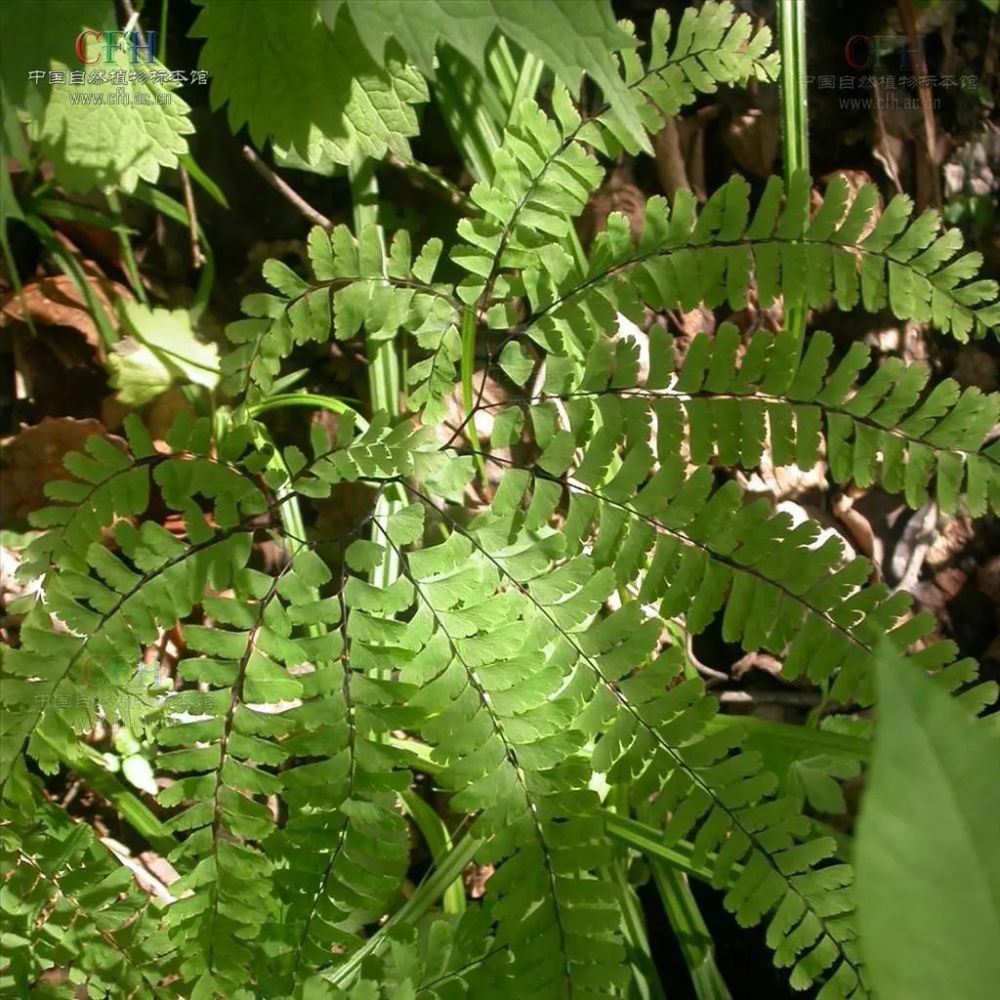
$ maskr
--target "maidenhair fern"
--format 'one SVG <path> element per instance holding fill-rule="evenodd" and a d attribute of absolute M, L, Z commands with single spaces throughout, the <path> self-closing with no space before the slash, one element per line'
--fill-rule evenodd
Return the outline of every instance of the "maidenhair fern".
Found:
<path fill-rule="evenodd" d="M 638 148 L 616 108 L 584 118 L 558 83 L 548 111 L 526 100 L 506 130 L 491 178 L 470 191 L 478 213 L 461 221 L 446 264 L 437 239 L 416 251 L 401 231 L 385 253 L 376 231 L 312 230 L 308 278 L 273 260 L 263 270 L 273 293 L 248 296 L 223 371 L 235 404 L 211 422 L 182 415 L 162 444 L 131 416 L 122 449 L 95 437 L 66 462 L 74 480 L 53 482 L 22 572 L 39 583 L 3 672 L 2 847 L 15 866 L 1 893 L 10 928 L 0 970 L 4 988 L 26 995 L 47 968 L 99 996 L 277 997 L 622 997 L 629 988 L 620 886 L 608 871 L 623 849 L 608 834 L 610 792 L 656 839 L 719 889 L 741 925 L 765 923 L 767 942 L 797 988 L 817 984 L 823 998 L 868 995 L 853 919 L 850 863 L 727 724 L 664 626 L 676 620 L 691 634 L 719 621 L 724 639 L 780 657 L 786 679 L 803 675 L 845 706 L 872 703 L 874 650 L 885 635 L 908 669 L 927 669 L 953 690 L 976 676 L 950 643 L 929 643 L 932 622 L 871 577 L 871 565 L 744 493 L 722 468 L 827 463 L 835 483 L 882 486 L 917 508 L 932 494 L 943 510 L 1000 511 L 1000 442 L 987 443 L 1000 402 L 892 359 L 874 368 L 860 344 L 833 361 L 833 338 L 757 331 L 744 341 L 731 323 L 692 339 L 680 361 L 670 336 L 654 325 L 641 341 L 617 335 L 620 316 L 642 322 L 644 309 L 759 305 L 883 309 L 962 339 L 998 330 L 996 283 L 975 278 L 980 262 L 932 212 L 914 219 L 903 196 L 879 211 L 875 189 L 832 180 L 817 207 L 808 176 L 770 180 L 758 198 L 735 176 L 699 208 L 690 193 L 649 200 L 639 237 L 614 213 L 584 259 L 572 248 L 571 227 L 604 177 L 603 156 Z M 42 799 L 39 778 L 101 718 L 153 741 L 177 880 L 164 903 L 146 898 L 103 844 Z M 407 419 L 343 414 L 333 439 L 316 426 L 309 451 L 275 448 L 256 418 L 297 344 L 358 337 L 407 342 Z M 775 77 L 768 35 L 724 3 L 688 10 L 674 34 L 658 14 L 648 57 L 622 52 L 622 82 L 647 130 L 718 85 Z M 401 800 L 421 772 L 430 774 L 461 821 L 452 858 L 493 866 L 484 897 L 457 913 L 440 913 L 424 885 L 404 904 L 411 850 Z M 458 428 L 439 429 L 454 400 L 470 322 L 511 389 L 501 404 L 478 395 Z M 370 488 L 370 512 L 334 539 L 290 530 L 287 507 L 333 497 L 351 482 Z M 179 624 L 182 655 L 169 690 L 144 683 L 134 669 L 148 645 Z M 255 557 L 255 542 L 272 539 L 285 555 L 269 569 Z M 470 440 L 478 413 L 493 417 L 489 446 Z M 388 551 L 401 569 L 387 586 L 372 582 Z M 406 498 L 383 517 L 376 500 L 389 489 Z M 993 697 L 984 685 L 961 694 L 973 709 Z M 181 531 L 159 526 L 163 509 L 177 513 Z"/>

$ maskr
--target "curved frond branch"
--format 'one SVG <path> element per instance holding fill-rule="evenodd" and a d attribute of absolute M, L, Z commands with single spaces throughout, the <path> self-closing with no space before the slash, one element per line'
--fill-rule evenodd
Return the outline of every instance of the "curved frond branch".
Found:
<path fill-rule="evenodd" d="M 667 828 L 673 838 L 683 837 L 705 812 L 711 812 L 696 838 L 696 855 L 704 861 L 712 847 L 720 847 L 714 872 L 719 884 L 727 883 L 733 864 L 743 859 L 743 869 L 726 899 L 744 922 L 755 922 L 774 911 L 768 935 L 782 943 L 783 965 L 798 961 L 793 978 L 805 986 L 834 967 L 829 980 L 846 996 L 858 989 L 863 976 L 850 929 L 844 920 L 851 907 L 842 897 L 832 911 L 819 900 L 817 881 L 833 879 L 842 891 L 849 880 L 849 869 L 842 865 L 812 870 L 812 866 L 831 856 L 836 845 L 828 838 L 796 842 L 809 834 L 809 826 L 791 801 L 770 798 L 776 784 L 772 776 L 762 772 L 756 754 L 728 753 L 741 736 L 731 729 L 722 740 L 702 732 L 716 703 L 705 697 L 701 681 L 684 684 L 664 694 L 658 685 L 680 674 L 679 662 L 672 671 L 663 671 L 663 656 L 634 675 L 635 655 L 643 650 L 629 640 L 642 631 L 636 602 L 623 609 L 613 631 L 624 645 L 624 655 L 613 656 L 604 643 L 600 645 L 569 632 L 556 616 L 466 528 L 425 495 L 411 491 L 434 508 L 571 645 L 624 716 L 628 736 L 614 728 L 598 742 L 597 757 L 606 758 L 613 772 L 624 767 L 637 783 L 632 794 L 639 800 L 661 787 L 657 815 L 678 807 Z M 648 754 L 650 740 L 669 763 L 656 754 L 645 760 L 620 752 L 637 736 Z M 676 731 L 681 741 L 675 746 L 663 732 Z M 677 774 L 683 775 L 683 789 L 678 787 Z M 642 679 L 647 670 L 654 677 Z M 628 696 L 633 689 L 640 698 Z"/>
<path fill-rule="evenodd" d="M 3 772 L 0 778 L 0 797 L 17 761 L 28 752 L 33 734 L 43 723 L 46 711 L 64 697 L 61 690 L 81 661 L 88 670 L 88 689 L 100 691 L 97 697 L 74 690 L 67 698 L 67 707 L 75 701 L 89 719 L 104 695 L 111 706 L 125 685 L 143 644 L 128 618 L 131 612 L 142 617 L 157 613 L 153 584 L 171 575 L 173 570 L 211 554 L 216 546 L 226 547 L 237 536 L 258 532 L 259 526 L 235 526 L 181 548 L 139 576 L 120 566 L 131 578 L 123 591 L 106 593 L 114 602 L 98 614 L 78 603 L 79 594 L 65 587 L 65 572 L 38 602 L 22 626 L 22 645 L 5 657 L 4 670 L 8 676 L 4 700 L 7 707 L 22 704 L 29 694 L 35 709 L 22 715 L 17 731 L 22 735 L 17 749 L 3 754 Z M 185 605 L 173 605 L 155 620 L 162 628 L 173 624 L 186 613 Z M 86 629 L 80 634 L 53 631 L 52 615 L 66 625 Z M 120 643 L 131 635 L 136 655 L 130 660 L 122 655 Z M 105 589 L 91 582 L 86 590 L 104 596 Z M 125 679 L 116 676 L 116 668 L 125 662 Z M 101 555 L 102 565 L 107 569 L 114 557 Z M 13 678 L 38 678 L 15 685 Z M 183 602 L 184 590 L 174 592 Z"/>
<path fill-rule="evenodd" d="M 364 950 L 362 931 L 391 905 L 405 878 L 409 843 L 405 822 L 394 807 L 399 794 L 412 780 L 402 755 L 384 744 L 385 733 L 404 725 L 406 686 L 384 678 L 371 666 L 385 655 L 355 619 L 355 614 L 398 607 L 404 596 L 398 587 L 384 592 L 348 572 L 367 566 L 372 544 L 359 538 L 360 529 L 340 539 L 341 567 L 335 595 L 305 601 L 291 613 L 299 624 L 316 621 L 320 634 L 303 642 L 312 656 L 311 668 L 300 674 L 303 702 L 289 713 L 295 730 L 281 745 L 290 762 L 283 772 L 284 798 L 289 806 L 288 821 L 267 847 L 276 864 L 284 911 L 269 935 L 287 945 L 277 983 L 290 990 L 304 969 L 315 970 L 329 966 L 332 952 L 339 953 L 338 965 L 349 964 Z M 302 873 L 293 874 L 304 856 L 315 858 Z M 311 577 L 314 584 L 329 582 L 328 573 Z"/>
<path fill-rule="evenodd" d="M 870 313 L 888 306 L 899 319 L 930 323 L 961 341 L 1000 329 L 1000 307 L 995 280 L 972 280 L 981 265 L 981 255 L 974 252 L 955 258 L 963 243 L 957 229 L 942 230 L 940 216 L 929 210 L 911 222 L 912 201 L 899 195 L 877 217 L 878 191 L 867 184 L 850 198 L 847 181 L 840 174 L 830 182 L 820 208 L 810 217 L 811 179 L 804 173 L 794 176 L 787 192 L 781 179 L 772 177 L 751 218 L 748 183 L 737 175 L 717 190 L 699 212 L 690 192 L 679 191 L 672 210 L 659 195 L 647 201 L 645 226 L 636 246 L 625 218 L 612 214 L 607 229 L 595 241 L 588 275 L 566 275 L 540 288 L 530 316 L 514 330 L 553 351 L 587 351 L 590 343 L 577 341 L 569 325 L 570 318 L 591 317 L 590 329 L 607 329 L 608 310 L 634 317 L 639 301 L 655 309 L 690 309 L 699 303 L 745 308 L 751 289 L 759 307 L 765 308 L 778 298 L 807 307 L 851 309 L 860 304 Z"/>
<path fill-rule="evenodd" d="M 562 219 L 572 219 L 583 211 L 587 196 L 603 178 L 603 172 L 583 147 L 583 141 L 612 156 L 622 146 L 632 153 L 639 151 L 609 104 L 583 118 L 575 110 L 564 87 L 557 85 L 553 100 L 559 130 L 530 100 L 517 110 L 494 157 L 495 175 L 492 182 L 475 184 L 470 199 L 501 224 L 499 229 L 480 228 L 472 242 L 486 246 L 485 237 L 489 235 L 489 249 L 494 259 L 476 299 L 476 313 L 484 315 L 492 304 L 496 284 L 512 244 L 532 246 L 529 234 L 538 229 L 557 238 L 569 233 Z M 686 10 L 670 47 L 670 18 L 660 9 L 654 17 L 648 65 L 644 65 L 635 51 L 622 51 L 625 81 L 644 126 L 652 135 L 659 131 L 664 117 L 673 117 L 701 93 L 714 93 L 720 84 L 732 84 L 752 78 L 774 80 L 777 75 L 777 53 L 765 54 L 772 39 L 768 28 L 753 30 L 750 18 L 728 2 L 711 2 Z"/>
<path fill-rule="evenodd" d="M 866 586 L 871 564 L 860 556 L 844 562 L 842 546 L 831 540 L 817 545 L 819 530 L 812 521 L 794 527 L 788 515 L 772 513 L 765 499 L 743 507 L 739 488 L 733 482 L 713 492 L 711 475 L 705 469 L 686 479 L 677 467 L 660 470 L 636 494 L 614 496 L 611 491 L 554 475 L 537 467 L 527 470 L 489 455 L 491 463 L 510 466 L 523 490 L 529 476 L 568 491 L 571 498 L 566 530 L 592 541 L 591 552 L 596 564 L 613 569 L 618 587 L 639 579 L 637 599 L 642 605 L 660 602 L 660 614 L 667 618 L 683 615 L 688 632 L 699 633 L 723 608 L 722 636 L 752 652 L 763 647 L 784 658 L 782 676 L 789 680 L 804 673 L 816 684 L 831 681 L 830 698 L 870 704 L 874 696 L 870 659 L 878 636 L 886 635 L 902 650 L 926 636 L 933 624 L 927 615 L 906 618 L 911 601 L 905 593 L 891 594 L 885 586 Z M 951 660 L 954 644 L 939 643 L 911 656 L 933 668 Z"/>
<path fill-rule="evenodd" d="M 589 418 L 600 418 L 618 427 L 637 419 L 636 405 L 644 415 L 660 456 L 684 452 L 695 466 L 717 459 L 722 465 L 753 469 L 767 455 L 770 465 L 810 469 L 824 456 L 834 481 L 866 487 L 878 481 L 888 492 L 900 493 L 914 510 L 928 500 L 928 484 L 934 481 L 937 504 L 947 514 L 962 503 L 974 517 L 1000 506 L 1000 444 L 994 438 L 1000 411 L 1000 396 L 944 379 L 929 388 L 930 370 L 923 364 L 906 365 L 891 357 L 866 379 L 859 378 L 871 360 L 868 348 L 857 342 L 836 366 L 830 365 L 834 339 L 822 330 L 811 334 L 807 350 L 800 360 L 790 338 L 757 330 L 744 346 L 736 327 L 724 322 L 713 336 L 698 334 L 692 341 L 681 366 L 675 365 L 672 337 L 656 326 L 646 335 L 650 363 L 645 377 L 640 377 L 641 347 L 633 338 L 597 342 L 589 353 L 585 372 L 532 396 L 516 397 L 480 408 L 560 406 L 571 415 L 561 422 L 581 440 Z M 508 445 L 518 430 L 507 413 L 497 444 Z M 607 434 L 599 443 L 607 449 Z"/>
<path fill-rule="evenodd" d="M 453 635 L 445 618 L 449 612 L 437 609 L 421 580 L 413 572 L 401 547 L 395 544 L 386 529 L 379 525 L 384 541 L 398 553 L 402 574 L 411 583 L 416 601 L 430 616 L 435 634 L 443 636 L 447 652 L 445 666 L 424 681 L 424 690 L 451 683 L 447 677 L 451 664 L 458 663 L 476 700 L 473 718 L 481 712 L 485 714 L 491 731 L 499 742 L 505 766 L 510 769 L 521 803 L 512 814 L 508 788 L 500 801 L 490 803 L 484 796 L 478 804 L 484 810 L 477 823 L 501 839 L 505 832 L 509 842 L 499 847 L 504 853 L 511 852 L 516 857 L 506 859 L 505 864 L 520 869 L 517 853 L 524 847 L 502 825 L 513 823 L 519 826 L 518 812 L 532 832 L 544 870 L 560 961 L 555 987 L 559 995 L 573 996 L 576 977 L 572 949 L 562 916 L 563 896 L 545 829 L 545 821 L 552 822 L 552 805 L 547 806 L 533 789 L 522 756 L 523 750 L 508 737 L 507 726 L 494 705 L 497 692 L 491 693 L 463 648 L 463 642 Z M 474 760 L 482 746 L 464 751 L 441 745 L 439 752 L 458 758 L 449 761 L 443 776 L 454 783 L 460 799 L 469 796 L 478 784 L 497 784 L 496 764 L 491 772 Z M 538 916 L 529 917 L 534 898 L 513 900 L 525 891 L 504 879 L 503 908 L 519 907 L 510 916 L 511 926 L 530 919 L 532 924 L 538 925 Z M 505 615 L 502 609 L 494 605 L 494 614 L 500 616 L 489 624 L 491 633 L 520 624 L 518 618 Z M 544 754 L 546 770 L 558 766 L 558 757 Z M 476 615 L 476 606 L 467 600 L 463 609 L 469 615 Z M 486 654 L 483 666 L 496 668 L 491 652 Z M 478 629 L 468 637 L 468 625 L 464 630 L 467 644 L 472 645 Z M 451 615 L 459 622 L 463 621 L 463 612 L 455 610 Z M 458 692 L 451 694 L 455 705 L 463 696 Z M 484 612 L 490 603 L 488 597 L 482 606 Z M 523 929 L 517 927 L 514 933 L 523 934 Z M 567 872 L 562 872 L 562 881 L 567 880 Z M 524 655 L 532 656 L 530 647 Z"/>
<path fill-rule="evenodd" d="M 341 543 L 341 569 L 336 596 L 339 612 L 339 620 L 336 625 L 341 644 L 340 663 L 343 674 L 341 689 L 345 712 L 344 722 L 347 732 L 347 751 L 348 761 L 346 783 L 346 799 L 351 799 L 357 794 L 356 779 L 358 769 L 357 750 L 357 708 L 351 693 L 351 672 L 348 664 L 349 652 L 349 640 L 346 632 L 348 611 L 343 593 L 347 578 L 347 565 L 343 560 L 346 544 Z M 345 852 L 350 821 L 349 815 L 344 813 L 333 831 L 333 844 L 311 897 L 294 954 L 292 977 L 296 976 L 303 963 L 307 943 L 314 924 L 318 921 L 324 895 L 328 890 L 339 862 Z"/>

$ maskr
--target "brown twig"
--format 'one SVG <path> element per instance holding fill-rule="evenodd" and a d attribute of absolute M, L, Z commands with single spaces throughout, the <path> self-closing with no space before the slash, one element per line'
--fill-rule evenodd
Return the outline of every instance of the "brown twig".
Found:
<path fill-rule="evenodd" d="M 929 550 L 935 540 L 938 514 L 937 503 L 929 502 L 920 524 L 918 533 L 903 573 L 893 592 L 902 591 L 912 592 L 919 582 L 920 575 Z"/>
<path fill-rule="evenodd" d="M 294 206 L 302 215 L 315 224 L 327 230 L 332 229 L 332 222 L 301 197 L 265 163 L 250 146 L 244 146 L 241 152 L 249 164 L 274 188 Z"/>
<path fill-rule="evenodd" d="M 922 110 L 924 151 L 927 157 L 926 169 L 918 172 L 918 180 L 929 179 L 931 187 L 930 196 L 934 205 L 939 207 L 941 203 L 940 180 L 937 168 L 937 155 L 936 128 L 930 89 L 927 82 L 928 70 L 924 47 L 918 43 L 918 27 L 912 0 L 898 0 L 898 5 L 908 38 L 910 57 L 916 72 L 918 96 Z M 921 153 L 918 146 L 918 158 Z"/>
<path fill-rule="evenodd" d="M 693 646 L 693 638 L 689 633 L 685 633 L 685 650 L 686 656 L 691 665 L 695 667 L 699 674 L 706 678 L 708 687 L 714 682 L 727 682 L 731 679 L 728 674 L 711 667 L 701 662 L 695 653 Z"/>
<path fill-rule="evenodd" d="M 146 45 L 146 39 L 145 34 L 138 22 L 139 16 L 130 0 L 120 0 L 120 4 L 125 17 L 126 25 L 131 26 L 131 30 L 135 31 L 142 45 Z"/>
<path fill-rule="evenodd" d="M 754 669 L 763 671 L 779 678 L 783 667 L 781 660 L 763 651 L 748 652 L 733 664 L 730 669 L 731 679 L 740 680 L 750 671 Z"/>
<path fill-rule="evenodd" d="M 868 518 L 859 510 L 854 507 L 855 500 L 864 495 L 864 491 L 854 486 L 836 494 L 831 504 L 831 512 L 838 521 L 845 526 L 856 549 L 871 562 L 872 570 L 869 579 L 873 587 L 881 581 L 882 574 L 880 552 L 876 549 L 877 540 L 874 530 Z"/>
<path fill-rule="evenodd" d="M 199 268 L 204 264 L 205 258 L 200 246 L 198 234 L 198 222 L 192 187 L 188 173 L 184 167 L 180 166 L 179 171 L 182 187 L 185 207 L 187 212 L 192 264 L 195 269 Z"/>
<path fill-rule="evenodd" d="M 742 690 L 726 691 L 715 694 L 721 704 L 732 705 L 781 705 L 803 707 L 813 707 L 820 704 L 821 698 L 818 692 L 811 691 L 785 690 L 756 690 L 752 691 Z"/>
<path fill-rule="evenodd" d="M 386 160 L 388 164 L 400 170 L 411 174 L 425 183 L 430 189 L 444 197 L 453 206 L 469 213 L 474 213 L 478 210 L 467 194 L 460 188 L 445 177 L 436 173 L 424 163 L 414 160 L 404 160 L 394 155 L 389 155 Z"/>
<path fill-rule="evenodd" d="M 189 176 L 185 168 L 180 164 L 179 172 L 188 220 L 192 265 L 196 270 L 204 264 L 205 260 L 198 237 L 198 226 L 197 215 Z M 139 23 L 139 16 L 130 0 L 120 0 L 121 6 L 126 16 L 127 24 L 132 25 L 142 44 L 146 45 L 147 41 L 145 33 Z M 161 41 L 161 55 L 163 50 Z"/>
<path fill-rule="evenodd" d="M 894 185 L 898 194 L 903 194 L 903 188 L 896 163 L 888 144 L 888 135 L 882 110 L 883 98 L 877 75 L 873 76 L 872 81 L 874 100 L 873 108 L 876 125 L 876 145 L 875 156 L 882 163 L 887 175 Z"/>
<path fill-rule="evenodd" d="M 122 865 L 131 871 L 140 889 L 155 897 L 163 903 L 169 904 L 176 901 L 166 884 L 143 864 L 132 856 L 128 848 L 123 844 L 108 835 L 101 839 L 104 845 Z"/>

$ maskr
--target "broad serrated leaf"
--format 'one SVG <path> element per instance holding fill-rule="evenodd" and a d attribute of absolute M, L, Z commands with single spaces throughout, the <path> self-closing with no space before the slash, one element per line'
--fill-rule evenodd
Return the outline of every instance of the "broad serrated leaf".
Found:
<path fill-rule="evenodd" d="M 586 72 L 602 89 L 605 96 L 626 121 L 635 139 L 644 145 L 647 140 L 628 93 L 613 62 L 612 52 L 634 48 L 637 41 L 618 27 L 610 4 L 603 0 L 548 0 L 542 3 L 513 0 L 319 0 L 319 10 L 328 27 L 340 29 L 347 10 L 361 40 L 373 59 L 382 65 L 388 40 L 394 39 L 425 75 L 434 76 L 436 47 L 443 42 L 452 46 L 483 72 L 492 34 L 499 31 L 539 58 L 574 91 Z"/>
<path fill-rule="evenodd" d="M 28 131 L 38 141 L 45 157 L 51 161 L 62 184 L 70 190 L 83 191 L 94 188 L 134 190 L 140 180 L 155 184 L 163 167 L 176 167 L 189 148 L 185 136 L 194 132 L 187 105 L 178 94 L 178 85 L 154 79 L 157 73 L 169 79 L 169 72 L 157 63 L 143 63 L 146 80 L 136 79 L 138 65 L 131 62 L 126 42 L 112 49 L 113 61 L 101 63 L 99 71 L 104 81 L 69 84 L 69 66 L 53 61 L 50 66 L 66 74 L 67 83 L 54 86 L 40 122 Z M 124 75 L 124 84 L 113 80 L 112 72 Z"/>
<path fill-rule="evenodd" d="M 880 655 L 878 672 L 880 702 L 877 714 L 874 757 L 862 807 L 857 836 L 857 887 L 861 941 L 877 995 L 915 1000 L 937 1000 L 945 995 L 984 1000 L 994 996 L 1000 973 L 1000 855 L 995 848 L 1000 827 L 1000 740 L 987 724 L 970 717 L 954 699 L 914 668 L 887 650 Z"/>
<path fill-rule="evenodd" d="M 228 117 L 234 132 L 245 124 L 258 147 L 269 140 L 286 149 L 292 147 L 311 167 L 323 169 L 324 163 L 348 163 L 358 151 L 379 159 L 388 152 L 409 158 L 408 138 L 417 132 L 415 105 L 427 100 L 426 86 L 420 74 L 397 59 L 375 61 L 367 52 L 349 19 L 339 19 L 332 32 L 320 19 L 315 1 L 289 4 L 267 0 L 248 5 L 206 0 L 191 33 L 206 40 L 199 64 L 212 74 L 212 105 L 228 104 Z"/>

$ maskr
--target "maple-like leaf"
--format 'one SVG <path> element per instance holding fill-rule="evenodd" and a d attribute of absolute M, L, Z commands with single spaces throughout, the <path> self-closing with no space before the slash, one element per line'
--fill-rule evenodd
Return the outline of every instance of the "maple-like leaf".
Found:
<path fill-rule="evenodd" d="M 635 47 L 636 40 L 617 26 L 609 0 L 547 0 L 543 4 L 519 0 L 320 0 L 319 10 L 327 25 L 339 31 L 346 20 L 341 11 L 349 11 L 349 18 L 370 54 L 381 63 L 389 40 L 394 39 L 425 74 L 434 76 L 434 53 L 439 43 L 447 43 L 482 70 L 491 37 L 497 30 L 542 60 L 573 90 L 586 72 L 599 86 L 639 142 L 646 146 L 645 133 L 613 60 L 613 52 Z"/>
<path fill-rule="evenodd" d="M 99 187 L 133 191 L 140 179 L 155 184 L 162 167 L 177 167 L 179 158 L 189 151 L 185 136 L 194 132 L 187 105 L 176 92 L 177 84 L 155 81 L 155 75 L 167 73 L 159 63 L 133 64 L 125 48 L 113 50 L 113 62 L 100 64 L 103 82 L 53 86 L 42 120 L 29 131 L 39 142 L 43 155 L 51 161 L 60 182 L 69 190 L 84 191 Z M 112 72 L 125 71 L 125 83 L 113 82 Z M 69 75 L 69 68 L 53 60 L 50 66 Z"/>
<path fill-rule="evenodd" d="M 414 105 L 427 100 L 427 87 L 420 73 L 398 60 L 376 61 L 371 57 L 350 21 L 345 19 L 334 32 L 326 29 L 314 3 L 283 3 L 265 0 L 252 4 L 205 2 L 191 33 L 206 40 L 199 62 L 212 76 L 211 98 L 214 108 L 228 102 L 228 119 L 234 131 L 246 124 L 254 142 L 260 147 L 269 139 L 282 148 L 291 147 L 310 164 L 328 158 L 339 163 L 349 162 L 357 151 L 379 158 L 388 151 L 409 158 L 408 138 L 419 129 Z"/>
<path fill-rule="evenodd" d="M 39 80 L 32 80 L 29 75 L 33 71 L 47 71 L 52 60 L 62 63 L 73 63 L 75 39 L 83 29 L 106 30 L 115 28 L 115 7 L 109 0 L 5 0 L 0 5 L 0 75 L 6 99 L 13 106 L 27 111 L 34 116 L 40 117 L 52 89 L 46 76 Z"/>

